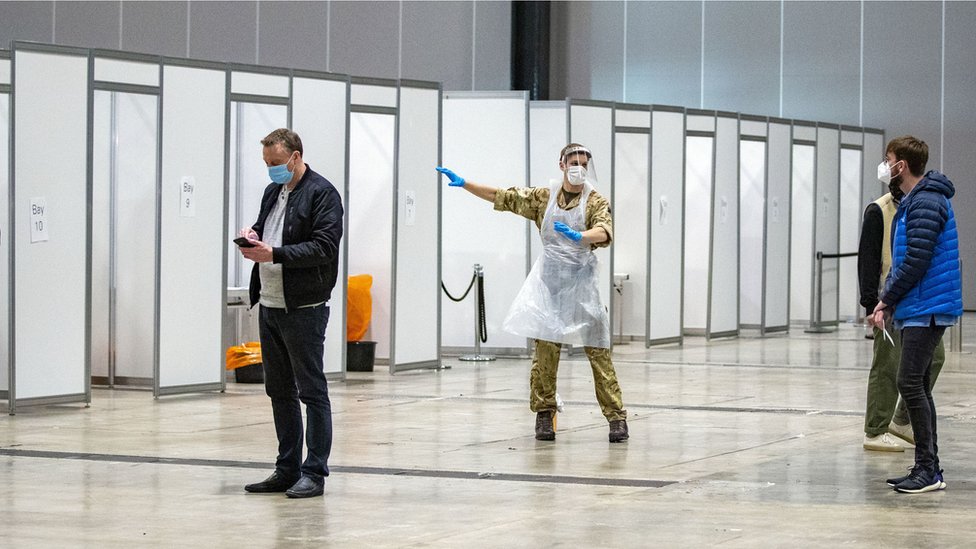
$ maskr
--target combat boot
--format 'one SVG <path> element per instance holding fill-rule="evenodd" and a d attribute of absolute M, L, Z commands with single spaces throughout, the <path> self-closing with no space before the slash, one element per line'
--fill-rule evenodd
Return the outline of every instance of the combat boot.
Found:
<path fill-rule="evenodd" d="M 628 427 L 625 419 L 621 419 L 619 420 L 612 420 L 609 424 L 609 442 L 614 443 L 626 441 L 629 437 Z"/>
<path fill-rule="evenodd" d="M 552 411 L 539 411 L 537 415 L 535 427 L 535 438 L 538 440 L 543 440 L 550 441 L 555 439 L 555 435 L 552 418 Z"/>

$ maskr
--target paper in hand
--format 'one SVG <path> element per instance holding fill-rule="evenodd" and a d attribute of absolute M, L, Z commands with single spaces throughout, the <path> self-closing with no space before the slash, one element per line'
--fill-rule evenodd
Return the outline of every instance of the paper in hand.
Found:
<path fill-rule="evenodd" d="M 882 327 L 883 335 L 893 347 L 895 344 L 892 337 L 886 329 L 887 328 L 883 325 Z"/>

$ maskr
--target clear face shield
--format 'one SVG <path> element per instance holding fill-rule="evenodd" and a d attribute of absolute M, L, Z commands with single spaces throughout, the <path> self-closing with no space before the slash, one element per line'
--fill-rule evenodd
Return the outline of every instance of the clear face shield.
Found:
<path fill-rule="evenodd" d="M 589 182 L 592 186 L 596 187 L 598 183 L 597 172 L 595 163 L 589 150 L 584 147 L 580 146 L 569 149 L 560 160 L 562 170 L 567 181 L 572 185 L 576 186 L 581 185 L 585 182 Z"/>

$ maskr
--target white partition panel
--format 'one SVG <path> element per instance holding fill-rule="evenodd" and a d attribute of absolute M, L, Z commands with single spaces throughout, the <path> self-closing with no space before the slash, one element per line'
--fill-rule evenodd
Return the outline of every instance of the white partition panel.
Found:
<path fill-rule="evenodd" d="M 609 200 L 613 197 L 614 162 L 614 111 L 612 103 L 569 100 L 569 141 L 582 144 L 591 151 L 597 172 L 598 181 L 595 190 Z M 609 310 L 611 319 L 615 317 L 611 300 L 613 263 L 611 254 L 607 248 L 598 248 L 595 253 L 599 259 L 599 282 L 601 301 Z"/>
<path fill-rule="evenodd" d="M 394 318 L 393 345 L 390 364 L 391 373 L 414 368 L 440 366 L 440 259 L 440 201 L 441 191 L 440 176 L 434 169 L 440 161 L 440 110 L 441 96 L 439 86 L 409 85 L 401 81 L 398 109 L 398 127 L 395 252 L 394 257 Z"/>
<path fill-rule="evenodd" d="M 523 353 L 527 339 L 502 331 L 501 325 L 527 274 L 528 254 L 527 234 L 539 235 L 535 224 L 509 213 L 495 212 L 490 204 L 461 189 L 447 186 L 447 179 L 442 177 L 442 278 L 449 291 L 458 298 L 471 280 L 474 264 L 483 265 L 486 302 L 487 350 L 500 353 Z M 443 131 L 442 164 L 468 179 L 498 187 L 529 186 L 527 159 L 528 100 L 526 92 L 446 92 L 443 101 Z M 442 346 L 453 351 L 470 350 L 474 345 L 474 300 L 470 296 L 458 304 L 446 298 L 441 301 L 441 322 Z M 558 175 L 558 155 L 565 139 L 565 108 L 547 108 L 540 111 L 533 105 L 533 123 L 539 113 L 548 121 L 546 138 L 557 139 L 561 144 L 547 151 L 549 169 L 532 182 L 536 186 L 548 184 L 547 179 Z M 538 153 L 533 142 L 533 157 Z"/>
<path fill-rule="evenodd" d="M 9 56 L 11 52 L 4 50 L 0 50 L 0 86 L 4 86 L 4 91 L 1 93 L 9 93 L 9 88 L 6 88 L 11 84 L 10 76 L 11 72 L 10 71 L 11 66 Z"/>
<path fill-rule="evenodd" d="M 863 158 L 862 149 L 846 147 L 841 148 L 840 171 L 840 197 L 839 252 L 843 254 L 858 252 L 861 223 L 861 213 L 863 209 L 861 202 L 862 191 L 861 187 L 863 169 L 862 164 Z M 856 257 L 839 258 L 838 319 L 842 321 L 855 321 L 859 316 L 859 292 Z"/>
<path fill-rule="evenodd" d="M 687 135 L 685 157 L 684 218 L 684 265 L 683 332 L 693 335 L 706 335 L 708 326 L 710 259 L 713 202 L 712 198 L 715 169 L 715 115 L 689 113 L 686 122 Z"/>
<path fill-rule="evenodd" d="M 111 339 L 110 320 L 112 279 L 111 275 L 112 227 L 111 221 L 113 208 L 112 193 L 113 161 L 114 157 L 112 116 L 114 92 L 95 90 L 93 103 L 92 150 L 92 216 L 91 333 L 90 370 L 95 383 L 107 383 L 110 371 Z M 149 297 L 156 298 L 154 289 Z M 155 254 L 155 245 L 151 249 Z"/>
<path fill-rule="evenodd" d="M 252 225 L 257 219 L 264 190 L 270 181 L 263 157 L 263 148 L 260 141 L 272 131 L 288 125 L 288 108 L 284 105 L 231 101 L 230 106 L 229 188 L 228 233 L 235 236 L 241 228 Z M 252 270 L 253 262 L 243 257 L 237 245 L 228 238 L 228 286 L 248 287 Z"/>
<path fill-rule="evenodd" d="M 792 130 L 790 121 L 771 119 L 768 127 L 767 150 L 767 168 L 765 236 L 765 295 L 764 332 L 787 330 L 789 326 L 790 310 L 790 252 Z"/>
<path fill-rule="evenodd" d="M 764 325 L 765 271 L 764 265 L 766 257 L 765 248 L 767 150 L 765 122 L 760 130 L 746 132 L 747 121 L 742 121 L 742 135 L 739 147 L 739 200 L 741 212 L 739 229 L 740 233 L 739 252 L 739 278 L 740 322 L 743 327 L 762 329 Z"/>
<path fill-rule="evenodd" d="M 648 325 L 646 345 L 675 342 L 681 342 L 683 330 L 682 322 L 684 289 L 683 262 L 685 243 L 684 223 L 685 151 L 685 116 L 683 108 L 655 106 L 652 113 L 651 167 L 651 182 L 649 224 L 650 242 L 647 290 L 648 300 Z"/>
<path fill-rule="evenodd" d="M 810 123 L 795 121 L 793 126 L 791 212 L 790 320 L 807 324 L 810 320 L 815 247 L 814 238 L 814 219 L 816 208 L 815 192 L 816 178 L 816 126 Z"/>
<path fill-rule="evenodd" d="M 155 242 L 157 229 L 150 214 L 156 212 L 158 131 L 158 97 L 154 95 L 95 90 L 93 121 L 92 208 L 93 221 L 92 252 L 92 377 L 104 383 L 124 385 L 151 385 L 154 373 L 156 262 Z"/>
<path fill-rule="evenodd" d="M 349 275 L 368 274 L 372 276 L 372 313 L 370 327 L 365 338 L 376 342 L 376 358 L 387 361 L 390 357 L 391 305 L 392 288 L 393 194 L 395 173 L 394 156 L 396 116 L 392 114 L 353 111 L 350 116 L 349 198 L 347 207 L 348 223 Z"/>
<path fill-rule="evenodd" d="M 862 182 L 861 213 L 867 204 L 879 198 L 888 192 L 887 187 L 878 180 L 876 170 L 878 165 L 883 159 L 886 145 L 883 130 L 865 129 L 863 139 Z"/>
<path fill-rule="evenodd" d="M 616 113 L 614 196 L 612 204 L 615 237 L 611 252 L 614 274 L 626 275 L 628 279 L 621 281 L 621 293 L 618 299 L 615 291 L 613 297 L 617 299 L 611 326 L 614 335 L 622 335 L 624 339 L 647 340 L 647 274 L 649 242 L 650 160 L 650 111 L 648 107 L 643 108 L 617 105 Z"/>
<path fill-rule="evenodd" d="M 817 129 L 816 202 L 815 225 L 815 250 L 828 254 L 835 254 L 839 252 L 840 176 L 840 127 L 820 124 Z M 820 295 L 814 287 L 811 303 L 815 316 L 819 305 L 821 324 L 835 324 L 838 320 L 839 288 L 839 264 L 837 259 L 823 260 L 823 268 Z"/>
<path fill-rule="evenodd" d="M 0 398 L 7 391 L 9 382 L 8 322 L 9 310 L 9 260 L 10 256 L 9 235 L 9 207 L 0 207 Z M 0 196 L 7 200 L 9 196 L 9 130 L 10 126 L 9 105 L 9 59 L 6 58 L 7 52 L 0 52 Z"/>
<path fill-rule="evenodd" d="M 124 59 L 119 59 L 96 57 L 94 61 L 94 81 L 109 82 L 155 87 L 159 87 L 159 63 Z"/>
<path fill-rule="evenodd" d="M 223 387 L 222 313 L 225 305 L 224 271 L 227 234 L 225 215 L 225 176 L 223 163 L 218 159 L 225 158 L 226 114 L 226 71 L 220 66 L 185 66 L 174 61 L 164 66 L 162 96 L 163 108 L 162 121 L 163 127 L 161 189 L 159 211 L 160 235 L 158 315 L 159 333 L 159 364 L 154 387 L 156 395 Z"/>
<path fill-rule="evenodd" d="M 561 180 L 563 175 L 559 168 L 560 152 L 568 143 L 568 107 L 566 101 L 532 101 L 530 105 L 529 144 L 530 155 L 529 162 L 530 186 L 548 186 L 555 180 Z M 541 237 L 536 226 L 532 223 L 529 229 L 530 255 L 531 262 L 535 261 L 541 252 Z"/>
<path fill-rule="evenodd" d="M 270 97 L 289 97 L 289 80 L 284 71 L 278 70 L 283 74 L 272 74 L 264 72 L 254 72 L 246 70 L 236 70 L 231 72 L 231 94 L 239 94 L 256 95 Z"/>
<path fill-rule="evenodd" d="M 292 85 L 292 99 L 293 129 L 302 137 L 305 162 L 331 182 L 343 198 L 344 208 L 348 201 L 348 178 L 346 166 L 348 155 L 348 109 L 349 86 L 348 79 L 321 78 L 315 75 L 308 74 L 304 76 L 295 75 Z M 348 211 L 345 216 L 346 230 L 343 236 L 338 269 L 338 279 L 330 300 L 330 317 L 326 332 L 324 366 L 326 374 L 332 376 L 345 373 L 346 329 L 346 303 L 348 251 Z"/>
<path fill-rule="evenodd" d="M 10 311 L 11 332 L 9 404 L 12 413 L 18 403 L 90 400 L 87 332 L 90 270 L 88 262 L 90 242 L 88 204 L 88 56 L 85 50 L 13 44 L 13 168 L 9 206 L 13 269 Z M 37 161 L 43 150 L 55 161 Z"/>
<path fill-rule="evenodd" d="M 738 276 L 739 226 L 738 182 L 739 174 L 739 123 L 737 114 L 719 113 L 716 119 L 714 186 L 712 212 L 712 244 L 710 265 L 708 337 L 724 337 L 738 334 L 739 314 Z"/>

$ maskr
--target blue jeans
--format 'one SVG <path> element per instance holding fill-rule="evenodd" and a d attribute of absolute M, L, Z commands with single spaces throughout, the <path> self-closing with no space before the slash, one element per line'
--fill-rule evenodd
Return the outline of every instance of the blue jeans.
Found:
<path fill-rule="evenodd" d="M 283 477 L 296 479 L 302 474 L 320 482 L 329 472 L 327 464 L 332 444 L 332 429 L 331 408 L 323 362 L 325 332 L 329 316 L 329 306 L 323 305 L 289 310 L 260 306 L 259 325 L 266 393 L 271 399 L 278 446 L 276 469 Z M 306 405 L 307 426 L 304 437 L 308 450 L 306 460 L 302 463 L 303 442 L 303 426 L 300 402 Z"/>
<path fill-rule="evenodd" d="M 937 345 L 941 340 L 945 330 L 944 326 L 931 325 L 927 327 L 918 327 L 906 326 L 901 333 L 902 350 L 901 359 L 897 380 L 898 389 L 907 406 L 915 437 L 915 465 L 937 474 L 939 470 L 936 407 L 932 396 L 930 379 L 933 355 Z"/>

